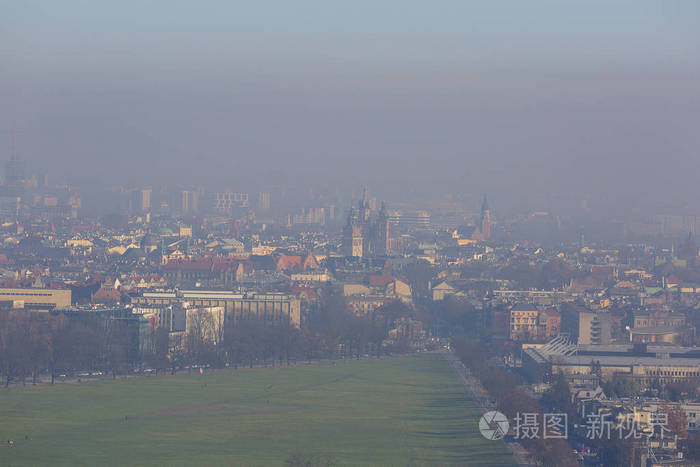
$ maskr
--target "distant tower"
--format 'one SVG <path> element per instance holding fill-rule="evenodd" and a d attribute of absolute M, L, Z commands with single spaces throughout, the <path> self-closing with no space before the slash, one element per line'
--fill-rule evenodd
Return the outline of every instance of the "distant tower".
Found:
<path fill-rule="evenodd" d="M 389 242 L 389 219 L 384 201 L 382 203 L 381 208 L 376 222 L 375 231 L 375 235 L 374 252 L 376 256 L 386 256 L 390 249 Z"/>
<path fill-rule="evenodd" d="M 352 207 L 351 207 L 343 233 L 343 249 L 345 256 L 352 257 L 362 257 L 364 252 L 363 249 L 364 244 L 363 231 L 364 230 L 357 211 Z"/>
<path fill-rule="evenodd" d="M 260 192 L 259 195 L 258 202 L 258 206 L 261 211 L 266 212 L 270 210 L 271 202 L 271 196 L 270 192 Z"/>
<path fill-rule="evenodd" d="M 362 222 L 368 222 L 370 217 L 371 212 L 368 194 L 368 190 L 364 186 L 362 198 L 359 203 L 360 215 Z"/>
<path fill-rule="evenodd" d="M 481 206 L 480 225 L 481 235 L 484 242 L 490 238 L 490 225 L 491 221 L 490 216 L 490 212 L 487 201 L 486 197 L 485 195 Z"/>
<path fill-rule="evenodd" d="M 198 211 L 198 192 L 190 190 L 183 190 L 181 194 L 181 213 L 184 214 L 193 213 Z"/>
<path fill-rule="evenodd" d="M 167 252 L 166 248 L 165 239 L 161 237 L 160 246 L 160 263 L 164 265 L 167 261 Z"/>
<path fill-rule="evenodd" d="M 696 263 L 698 255 L 698 248 L 696 244 L 695 239 L 691 231 L 690 230 L 686 239 L 681 245 L 678 251 L 678 255 L 679 259 L 687 260 L 688 265 L 693 265 Z"/>
<path fill-rule="evenodd" d="M 148 188 L 149 189 L 144 189 L 140 190 L 140 212 L 145 213 L 151 210 L 151 199 L 152 189 Z"/>
<path fill-rule="evenodd" d="M 192 202 L 190 204 L 190 211 L 195 212 L 199 211 L 199 193 L 195 191 L 193 191 L 191 197 L 190 195 L 190 199 Z"/>
<path fill-rule="evenodd" d="M 25 167 L 23 161 L 20 160 L 16 152 L 16 139 L 14 130 L 13 129 L 12 140 L 12 147 L 10 159 L 5 165 L 5 185 L 9 187 L 16 188 L 20 188 L 25 176 Z"/>
<path fill-rule="evenodd" d="M 361 257 L 368 258 L 374 256 L 385 256 L 389 249 L 389 217 L 383 202 L 381 210 L 373 219 L 367 189 L 365 188 L 356 208 L 353 200 L 343 232 L 343 253 L 349 257 Z"/>

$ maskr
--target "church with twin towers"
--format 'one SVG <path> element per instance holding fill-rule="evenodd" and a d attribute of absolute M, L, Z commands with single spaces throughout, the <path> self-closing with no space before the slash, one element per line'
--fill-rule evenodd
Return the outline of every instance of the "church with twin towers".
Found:
<path fill-rule="evenodd" d="M 351 206 L 343 232 L 342 246 L 345 256 L 364 258 L 387 256 L 390 248 L 389 219 L 384 202 L 376 216 L 372 216 L 367 189 L 365 187 L 363 194 L 356 207 Z"/>

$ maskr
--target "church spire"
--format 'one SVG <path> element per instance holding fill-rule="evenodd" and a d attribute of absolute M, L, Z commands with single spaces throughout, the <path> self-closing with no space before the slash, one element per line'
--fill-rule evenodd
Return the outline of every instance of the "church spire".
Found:
<path fill-rule="evenodd" d="M 486 211 L 489 211 L 489 208 L 486 195 L 484 195 L 484 196 L 481 208 L 481 212 L 482 218 Z"/>
<path fill-rule="evenodd" d="M 488 205 L 486 196 L 484 196 L 481 209 L 480 222 L 480 230 L 482 241 L 487 241 L 490 237 L 490 223 L 491 223 L 489 207 Z"/>
<path fill-rule="evenodd" d="M 385 202 L 383 200 L 381 203 L 381 207 L 379 212 L 379 216 L 381 217 L 385 217 L 387 215 L 386 206 Z"/>

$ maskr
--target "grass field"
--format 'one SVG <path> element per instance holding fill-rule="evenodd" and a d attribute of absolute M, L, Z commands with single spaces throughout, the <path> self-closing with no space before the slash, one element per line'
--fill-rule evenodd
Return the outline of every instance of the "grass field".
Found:
<path fill-rule="evenodd" d="M 201 374 L 133 378 L 39 387 L 16 387 L 0 391 L 0 440 L 14 439 L 14 446 L 0 445 L 0 465 L 253 465 L 280 466 L 294 454 L 312 454 L 329 458 L 337 465 L 514 465 L 503 444 L 483 439 L 476 428 L 480 413 L 465 396 L 461 386 L 446 362 L 433 355 L 415 356 L 309 365 L 277 369 L 250 369 Z"/>

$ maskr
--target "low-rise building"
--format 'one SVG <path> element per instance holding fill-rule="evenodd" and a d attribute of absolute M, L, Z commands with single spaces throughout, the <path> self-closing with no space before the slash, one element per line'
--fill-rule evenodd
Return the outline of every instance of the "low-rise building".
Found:
<path fill-rule="evenodd" d="M 646 385 L 656 381 L 663 383 L 678 382 L 700 378 L 700 348 L 690 347 L 654 346 L 642 344 L 630 345 L 573 345 L 564 336 L 560 336 L 541 346 L 532 346 L 523 350 L 523 368 L 534 381 L 559 373 L 569 375 L 598 373 L 602 380 L 609 380 L 615 376 L 634 378 Z"/>
<path fill-rule="evenodd" d="M 392 297 L 388 297 L 383 295 L 353 295 L 346 298 L 347 305 L 356 315 L 363 315 L 371 313 L 375 311 L 379 308 L 396 300 Z"/>
<path fill-rule="evenodd" d="M 558 335 L 560 331 L 561 321 L 560 315 L 556 310 L 550 309 L 541 309 L 533 305 L 516 305 L 511 308 L 510 313 L 510 331 L 509 336 L 511 340 L 528 341 L 546 340 Z"/>
<path fill-rule="evenodd" d="M 290 276 L 291 281 L 296 282 L 328 282 L 332 280 L 330 274 L 325 270 L 308 270 L 310 271 L 305 271 L 293 273 Z"/>
<path fill-rule="evenodd" d="M 277 293 L 236 293 L 227 291 L 188 290 L 163 292 L 144 292 L 132 300 L 135 305 L 148 305 L 186 303 L 196 306 L 210 307 L 223 306 L 228 319 L 236 321 L 243 319 L 259 319 L 267 323 L 272 324 L 287 322 L 297 327 L 300 327 L 301 317 L 300 300 L 292 295 Z"/>
<path fill-rule="evenodd" d="M 457 291 L 456 288 L 451 285 L 446 281 L 442 281 L 433 287 L 432 288 L 432 299 L 435 301 L 440 301 L 445 299 L 446 297 L 454 295 Z"/>
<path fill-rule="evenodd" d="M 630 341 L 634 343 L 663 343 L 679 345 L 687 345 L 693 343 L 695 335 L 695 327 L 686 324 L 686 317 L 681 313 L 676 313 L 668 311 L 651 311 L 647 312 L 634 314 L 633 327 L 628 331 Z"/>
<path fill-rule="evenodd" d="M 25 308 L 47 310 L 57 308 L 66 308 L 71 306 L 71 289 L 27 288 L 0 288 L 0 302 L 11 302 L 13 308 Z"/>

